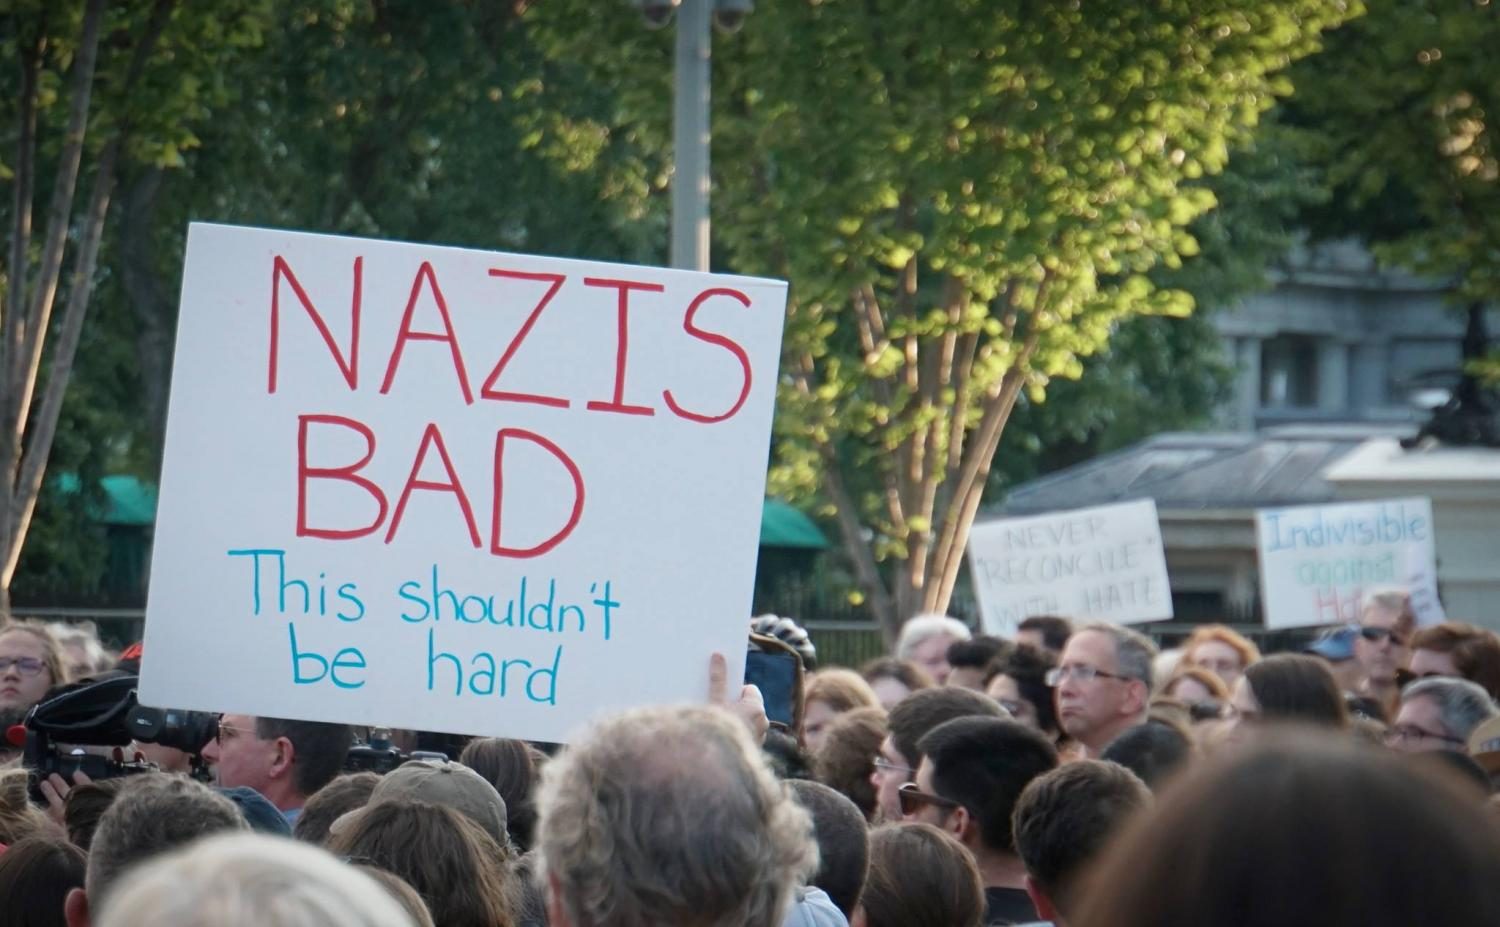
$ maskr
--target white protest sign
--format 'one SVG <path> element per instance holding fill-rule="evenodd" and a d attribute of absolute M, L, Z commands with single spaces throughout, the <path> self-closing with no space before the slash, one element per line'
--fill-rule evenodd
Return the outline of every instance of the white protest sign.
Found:
<path fill-rule="evenodd" d="M 786 287 L 778 281 L 196 223 L 189 233 L 146 624 L 141 700 L 149 705 L 557 741 L 600 712 L 635 704 L 703 701 L 711 651 L 727 655 L 732 679 L 743 671 Z"/>
<path fill-rule="evenodd" d="M 1260 510 L 1256 518 L 1263 607 L 1267 628 L 1288 628 L 1358 622 L 1363 592 L 1376 587 L 1400 586 L 1409 589 L 1419 624 L 1428 625 L 1445 620 L 1437 595 L 1433 521 L 1430 502 L 1425 497 L 1387 500 Z"/>
<path fill-rule="evenodd" d="M 1045 614 L 1063 615 L 1078 620 L 1127 624 L 1172 618 L 1173 608 L 1155 500 L 1143 500 L 1037 516 L 989 521 L 973 525 L 967 549 L 971 572 L 987 633 L 1011 636 L 1019 622 L 1029 616 Z"/>

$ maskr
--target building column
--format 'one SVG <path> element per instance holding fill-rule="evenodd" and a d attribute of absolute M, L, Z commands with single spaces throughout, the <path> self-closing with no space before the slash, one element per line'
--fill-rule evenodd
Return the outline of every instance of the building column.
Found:
<path fill-rule="evenodd" d="M 1237 429 L 1251 431 L 1255 430 L 1261 395 L 1261 351 L 1262 339 L 1257 336 L 1243 336 L 1233 340 L 1235 366 L 1237 370 L 1235 390 L 1235 425 Z"/>
<path fill-rule="evenodd" d="M 1351 400 L 1354 407 L 1362 411 L 1381 409 L 1389 405 L 1390 400 L 1387 393 L 1389 341 L 1384 338 L 1371 338 L 1359 342 L 1354 348 L 1351 380 L 1352 384 Z"/>
<path fill-rule="evenodd" d="M 1317 406 L 1320 412 L 1342 414 L 1349 410 L 1350 344 L 1336 338 L 1328 338 L 1318 342 L 1317 371 Z"/>

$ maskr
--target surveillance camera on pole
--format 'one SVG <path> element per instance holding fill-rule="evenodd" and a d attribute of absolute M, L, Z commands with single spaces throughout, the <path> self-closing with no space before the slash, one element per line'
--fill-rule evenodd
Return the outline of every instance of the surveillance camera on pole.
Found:
<path fill-rule="evenodd" d="M 714 10 L 713 19 L 715 27 L 724 34 L 732 34 L 739 31 L 748 15 L 754 8 L 754 0 L 714 0 Z"/>
<path fill-rule="evenodd" d="M 638 8 L 645 24 L 649 29 L 662 29 L 671 22 L 675 10 L 680 4 L 682 0 L 632 0 L 633 4 Z"/>

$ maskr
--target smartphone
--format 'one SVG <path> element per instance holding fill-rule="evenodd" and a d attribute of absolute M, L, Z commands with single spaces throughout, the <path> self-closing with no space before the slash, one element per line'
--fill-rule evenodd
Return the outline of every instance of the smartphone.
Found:
<path fill-rule="evenodd" d="M 799 664 L 798 658 L 793 654 L 781 652 L 765 652 L 753 649 L 747 652 L 744 681 L 759 688 L 765 703 L 767 715 L 770 721 L 790 728 L 794 726 Z"/>

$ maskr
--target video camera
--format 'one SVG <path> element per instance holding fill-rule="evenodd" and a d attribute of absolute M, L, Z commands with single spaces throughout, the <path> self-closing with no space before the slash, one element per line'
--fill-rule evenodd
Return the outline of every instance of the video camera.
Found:
<path fill-rule="evenodd" d="M 415 750 L 409 753 L 404 753 L 392 744 L 390 729 L 377 727 L 370 730 L 366 743 L 357 743 L 348 751 L 343 769 L 347 772 L 358 772 L 367 771 L 385 775 L 410 760 L 433 760 L 446 761 L 450 758 L 446 752 Z"/>
<path fill-rule="evenodd" d="M 54 772 L 69 781 L 78 771 L 93 779 L 104 779 L 154 770 L 154 765 L 125 755 L 132 742 L 151 743 L 180 750 L 190 755 L 193 777 L 207 780 L 210 774 L 201 754 L 204 747 L 218 735 L 218 716 L 210 713 L 151 708 L 137 703 L 138 676 L 127 673 L 113 673 L 60 688 L 32 708 L 24 721 L 23 764 L 30 772 L 32 798 L 40 800 L 38 784 Z M 82 748 L 115 748 L 104 755 Z"/>

